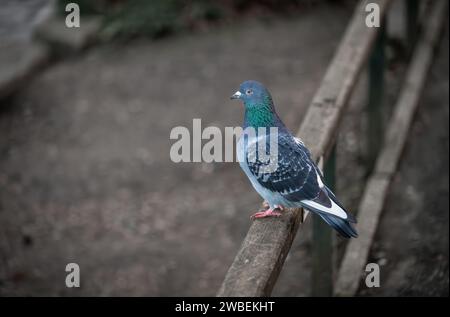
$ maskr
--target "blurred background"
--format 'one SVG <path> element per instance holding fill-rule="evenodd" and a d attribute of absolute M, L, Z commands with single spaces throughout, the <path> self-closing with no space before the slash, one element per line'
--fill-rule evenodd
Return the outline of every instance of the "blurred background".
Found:
<path fill-rule="evenodd" d="M 218 1 L 136 0 L 73 1 L 81 6 L 81 25 L 80 29 L 69 29 L 64 26 L 66 0 L 2 0 L 0 8 L 0 296 L 214 296 L 218 289 L 250 225 L 249 217 L 262 203 L 237 163 L 173 163 L 169 157 L 171 128 L 182 125 L 192 131 L 192 118 L 201 118 L 203 126 L 239 126 L 243 117 L 243 106 L 228 99 L 243 80 L 254 79 L 263 82 L 271 92 L 280 116 L 291 130 L 296 132 L 358 2 L 353 0 L 222 0 Z M 449 205 L 448 196 L 449 127 L 448 24 L 447 19 L 443 37 L 435 56 L 399 169 L 392 184 L 369 258 L 381 266 L 381 287 L 374 289 L 360 288 L 358 296 L 448 296 Z M 367 93 L 367 74 L 363 71 L 342 123 L 337 146 L 337 194 L 349 210 L 356 212 L 367 174 L 364 167 Z M 311 222 L 309 218 L 297 235 L 273 293 L 277 296 L 308 296 L 310 291 Z M 407 63 L 405 51 L 403 1 L 395 0 L 388 16 L 388 31 L 386 89 L 384 100 L 387 119 L 397 97 Z M 79 263 L 81 273 L 81 288 L 67 288 L 65 266 L 71 262 Z"/>

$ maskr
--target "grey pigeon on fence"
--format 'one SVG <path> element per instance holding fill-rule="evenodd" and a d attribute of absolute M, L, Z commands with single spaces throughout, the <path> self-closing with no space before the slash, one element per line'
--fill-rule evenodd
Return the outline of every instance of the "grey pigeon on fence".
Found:
<path fill-rule="evenodd" d="M 237 154 L 240 165 L 250 180 L 254 188 L 265 200 L 267 210 L 255 213 L 252 217 L 253 219 L 274 216 L 280 216 L 284 208 L 298 208 L 302 207 L 318 215 L 341 235 L 346 238 L 357 237 L 357 233 L 350 223 L 356 223 L 355 218 L 347 212 L 330 189 L 324 183 L 323 176 L 320 170 L 312 159 L 309 151 L 302 141 L 292 135 L 280 119 L 275 110 L 271 95 L 261 83 L 254 81 L 245 81 L 231 98 L 241 100 L 245 107 L 245 114 L 243 127 L 244 131 L 237 145 Z"/>

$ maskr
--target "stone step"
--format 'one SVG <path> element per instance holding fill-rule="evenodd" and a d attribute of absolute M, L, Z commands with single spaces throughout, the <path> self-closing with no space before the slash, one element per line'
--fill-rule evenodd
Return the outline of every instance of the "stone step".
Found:
<path fill-rule="evenodd" d="M 34 34 L 35 38 L 49 44 L 52 49 L 58 53 L 75 53 L 80 51 L 92 44 L 96 41 L 98 32 L 101 24 L 100 18 L 96 17 L 82 17 L 80 27 L 76 27 L 70 28 L 65 25 L 65 17 L 54 15 L 39 25 L 37 27 Z"/>
<path fill-rule="evenodd" d="M 49 49 L 43 44 L 32 41 L 26 41 L 12 40 L 10 41 L 3 41 L 0 45 L 0 99 L 4 98 L 22 86 L 34 75 L 49 61 L 50 53 Z"/>

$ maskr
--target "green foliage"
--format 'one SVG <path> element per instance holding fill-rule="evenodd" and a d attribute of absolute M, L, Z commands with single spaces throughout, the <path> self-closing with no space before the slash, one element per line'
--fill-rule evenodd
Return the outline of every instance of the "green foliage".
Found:
<path fill-rule="evenodd" d="M 145 0 L 134 0 L 127 2 L 118 10 L 107 15 L 104 22 L 104 35 L 109 38 L 112 37 L 124 37 L 145 36 L 156 38 L 172 32 L 183 27 L 179 18 L 183 10 L 184 5 L 183 1 L 175 0 L 155 0 L 151 1 Z"/>
<path fill-rule="evenodd" d="M 220 19 L 237 17 L 256 6 L 264 8 L 269 11 L 291 11 L 293 7 L 305 2 L 313 2 L 317 0 L 218 0 L 214 1 L 204 0 L 57 0 L 58 10 L 62 15 L 66 14 L 65 7 L 67 3 L 74 2 L 78 4 L 82 15 L 100 15 L 103 19 L 103 27 L 99 36 L 105 40 L 120 38 L 124 39 L 141 36 L 156 38 L 175 32 L 207 25 Z"/>
<path fill-rule="evenodd" d="M 221 19 L 224 15 L 223 9 L 219 6 L 218 6 L 217 2 L 204 0 L 198 0 L 191 3 L 187 8 L 187 13 L 190 19 L 194 20 L 198 20 L 213 21 Z"/>
<path fill-rule="evenodd" d="M 197 23 L 204 21 L 214 21 L 220 19 L 223 15 L 221 7 L 210 1 L 206 0 L 101 0 L 94 1 L 89 0 L 58 0 L 58 10 L 61 14 L 65 14 L 65 7 L 67 3 L 72 2 L 79 4 L 81 14 L 85 14 L 90 15 L 94 14 L 103 16 L 103 27 L 100 36 L 105 39 L 118 38 L 127 38 L 139 36 L 144 36 L 152 38 L 157 38 L 173 32 L 193 27 Z"/>
<path fill-rule="evenodd" d="M 80 9 L 80 14 L 83 15 L 101 14 L 105 12 L 107 6 L 107 2 L 105 1 L 101 1 L 95 0 L 97 1 L 87 0 L 58 0 L 57 3 L 57 9 L 61 14 L 65 14 L 65 8 L 68 3 L 75 3 L 79 5 Z"/>

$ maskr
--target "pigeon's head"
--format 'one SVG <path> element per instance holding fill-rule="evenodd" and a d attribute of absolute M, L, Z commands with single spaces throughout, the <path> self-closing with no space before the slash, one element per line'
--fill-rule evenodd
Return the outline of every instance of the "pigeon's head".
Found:
<path fill-rule="evenodd" d="M 272 99 L 270 94 L 266 88 L 260 83 L 252 80 L 249 80 L 244 82 L 240 85 L 239 89 L 236 93 L 231 96 L 231 99 L 238 99 L 242 100 L 245 106 L 272 105 Z"/>

